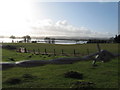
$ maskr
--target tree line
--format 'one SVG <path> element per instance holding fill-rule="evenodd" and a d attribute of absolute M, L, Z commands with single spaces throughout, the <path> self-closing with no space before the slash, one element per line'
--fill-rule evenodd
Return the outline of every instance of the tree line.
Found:
<path fill-rule="evenodd" d="M 112 37 L 107 40 L 101 39 L 102 40 L 98 39 L 90 39 L 86 42 L 89 43 L 120 43 L 120 35 L 115 35 L 115 37 Z"/>
<path fill-rule="evenodd" d="M 31 41 L 31 37 L 28 35 L 21 37 L 24 39 L 22 41 L 18 41 L 18 43 L 23 43 L 21 42 L 26 43 L 31 43 L 29 42 L 33 43 L 37 43 L 37 41 Z M 55 38 L 53 38 L 45 37 L 44 40 L 45 42 L 51 44 L 55 44 Z M 14 43 L 14 39 L 16 39 L 16 37 L 12 35 L 12 36 L 9 37 L 12 39 L 12 43 Z"/>
<path fill-rule="evenodd" d="M 55 38 L 53 38 L 45 37 L 44 40 L 45 42 L 51 44 L 55 44 Z"/>
<path fill-rule="evenodd" d="M 120 34 L 118 35 L 116 35 L 114 39 L 115 44 L 116 43 L 120 43 Z"/>
<path fill-rule="evenodd" d="M 115 37 L 112 37 L 107 40 L 101 39 L 91 39 L 87 40 L 87 43 L 120 43 L 120 33 L 119 35 L 115 35 Z M 28 35 L 22 37 L 23 39 L 23 41 L 18 41 L 18 43 L 23 43 L 21 42 L 26 43 L 37 43 L 37 41 L 31 41 L 31 37 Z M 55 38 L 45 37 L 44 39 L 45 43 L 54 44 L 55 44 Z M 16 39 L 16 37 L 12 35 L 12 36 L 9 37 L 12 39 L 12 43 L 14 43 L 14 39 Z"/>
<path fill-rule="evenodd" d="M 28 35 L 22 37 L 23 39 L 23 41 L 18 41 L 20 44 L 20 42 L 29 43 L 31 42 L 31 37 Z M 13 44 L 14 42 L 14 39 L 16 39 L 16 37 L 12 35 L 12 36 L 9 37 L 12 39 L 13 39 L 12 42 Z"/>

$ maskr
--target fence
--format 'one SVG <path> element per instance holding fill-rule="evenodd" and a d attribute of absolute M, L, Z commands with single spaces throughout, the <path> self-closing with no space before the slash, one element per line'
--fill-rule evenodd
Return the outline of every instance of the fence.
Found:
<path fill-rule="evenodd" d="M 17 52 L 24 53 L 30 53 L 38 55 L 51 55 L 58 56 L 56 55 L 69 56 L 80 56 L 84 55 L 75 49 L 72 49 L 71 52 L 73 53 L 69 53 L 64 50 L 66 49 L 61 49 L 59 53 L 55 51 L 58 51 L 55 49 L 52 50 L 52 52 L 47 51 L 46 47 L 44 50 L 45 51 L 41 51 L 39 47 L 36 51 L 35 49 L 31 50 L 24 48 L 19 48 L 21 49 L 17 50 Z M 90 52 L 88 48 L 87 47 L 86 52 L 89 56 L 89 54 Z"/>
<path fill-rule="evenodd" d="M 24 53 L 30 53 L 38 55 L 51 55 L 58 56 L 56 55 L 60 56 L 58 55 L 67 56 L 81 56 L 88 55 L 92 53 L 94 53 L 98 51 L 100 52 L 101 49 L 107 50 L 111 52 L 116 53 L 118 52 L 118 45 L 116 44 L 100 44 L 96 43 L 98 44 L 92 44 L 76 45 L 72 45 L 74 46 L 69 45 L 65 46 L 67 45 L 63 46 L 65 45 L 56 45 L 58 46 L 54 45 L 50 45 L 50 46 L 46 44 L 45 45 L 47 46 L 44 46 L 40 44 L 42 46 L 35 45 L 37 46 L 27 45 L 26 48 L 23 44 L 22 48 L 20 47 L 17 51 L 17 52 Z"/>

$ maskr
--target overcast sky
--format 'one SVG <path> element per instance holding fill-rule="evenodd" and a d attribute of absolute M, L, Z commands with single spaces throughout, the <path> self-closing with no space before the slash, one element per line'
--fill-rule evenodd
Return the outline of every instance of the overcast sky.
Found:
<path fill-rule="evenodd" d="M 0 1 L 0 13 L 1 11 L 0 18 L 0 31 L 3 33 L 0 33 L 0 35 L 4 35 L 5 36 L 10 35 L 21 36 L 29 34 L 29 35 L 34 36 L 71 36 L 90 37 L 108 37 L 115 36 L 118 32 L 118 3 L 116 2 L 103 2 L 100 0 L 98 1 L 100 2 L 38 2 L 38 0 L 36 2 L 25 0 L 8 0 L 6 3 L 6 0 L 2 0 L 4 1 Z"/>

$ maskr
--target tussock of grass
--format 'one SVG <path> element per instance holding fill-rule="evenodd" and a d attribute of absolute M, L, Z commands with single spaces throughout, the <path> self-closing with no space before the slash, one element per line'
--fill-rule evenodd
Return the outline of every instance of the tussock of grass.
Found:
<path fill-rule="evenodd" d="M 65 73 L 64 74 L 65 78 L 74 78 L 79 79 L 83 79 L 83 74 L 75 71 L 69 71 Z"/>

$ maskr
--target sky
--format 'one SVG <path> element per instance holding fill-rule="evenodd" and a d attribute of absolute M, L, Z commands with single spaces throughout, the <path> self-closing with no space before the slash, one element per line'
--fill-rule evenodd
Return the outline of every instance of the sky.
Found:
<path fill-rule="evenodd" d="M 0 31 L 3 33 L 0 33 L 0 35 L 5 36 L 15 35 L 16 36 L 30 35 L 33 36 L 60 36 L 79 37 L 110 37 L 115 36 L 118 32 L 118 2 L 101 2 L 104 0 L 99 0 L 99 2 L 39 2 L 38 0 L 34 2 L 29 0 L 11 0 L 7 1 L 9 3 L 5 3 L 7 2 L 3 0 L 0 4 L 0 13 L 1 11 L 0 18 Z"/>

